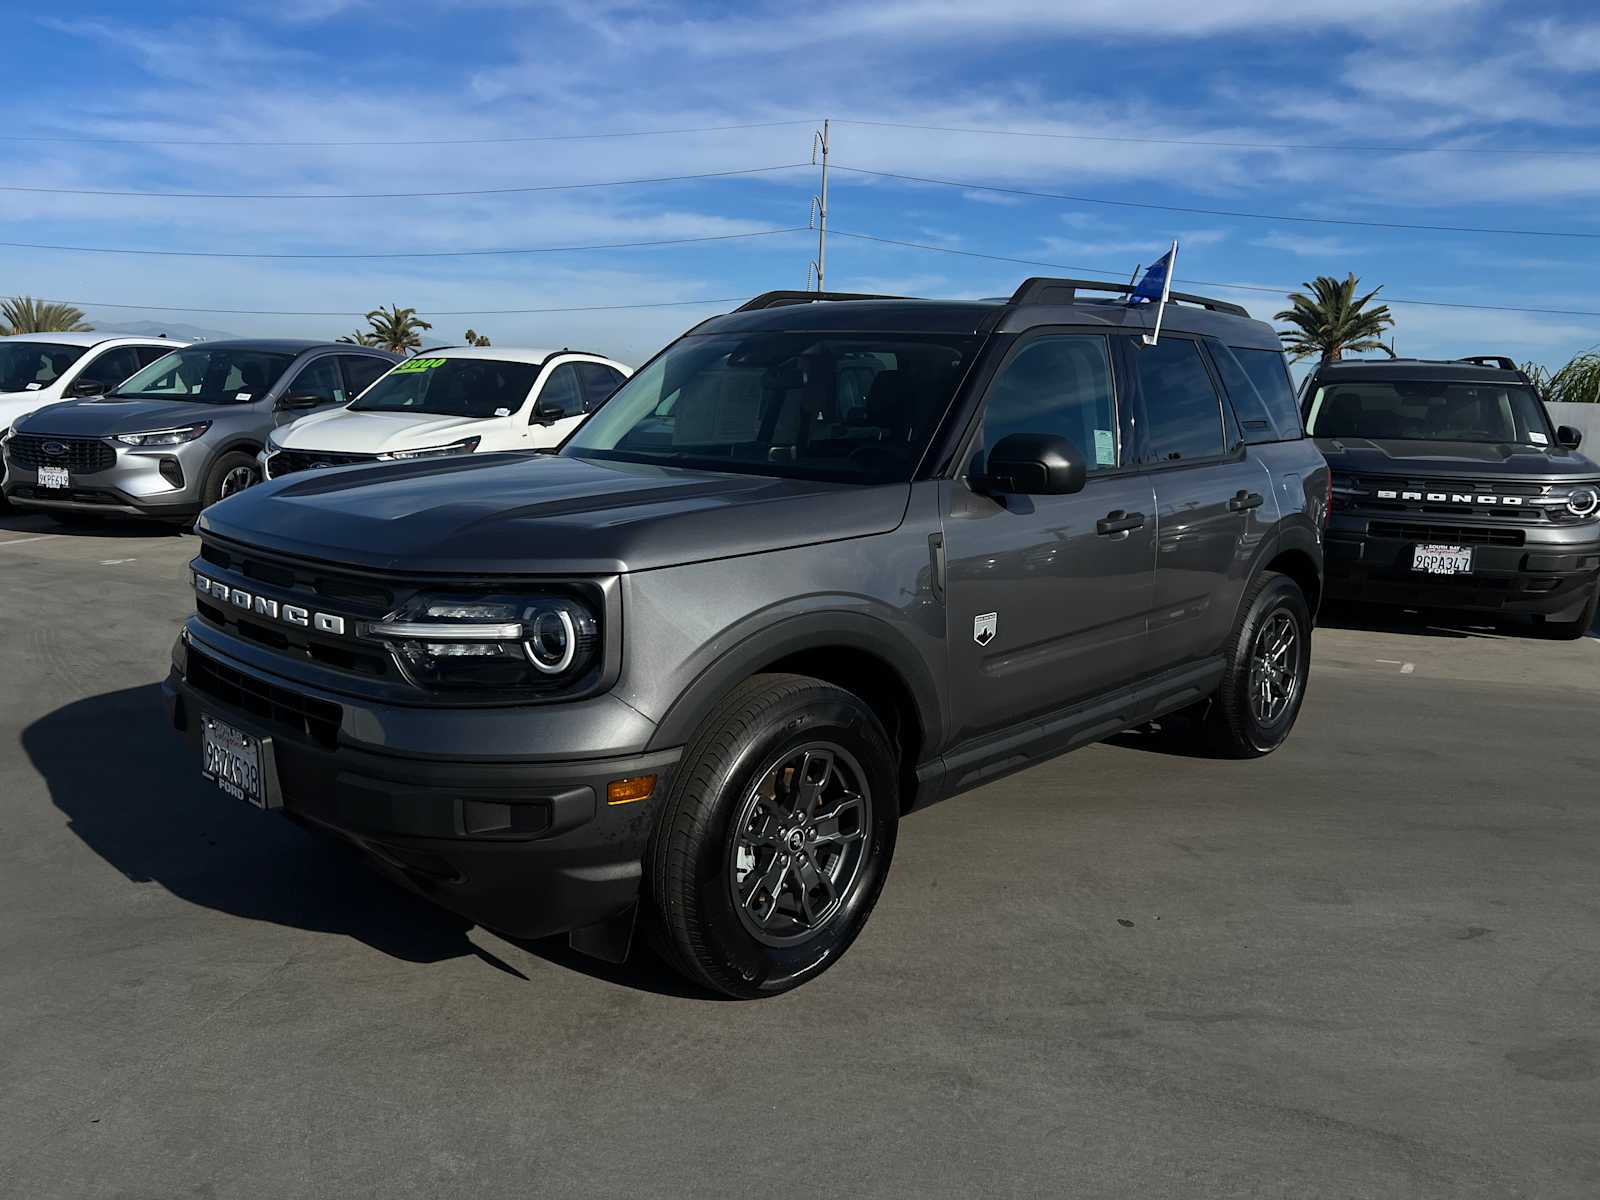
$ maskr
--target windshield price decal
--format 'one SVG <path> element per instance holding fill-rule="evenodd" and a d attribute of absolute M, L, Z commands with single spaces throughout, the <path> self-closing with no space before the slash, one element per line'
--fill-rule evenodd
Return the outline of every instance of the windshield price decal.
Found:
<path fill-rule="evenodd" d="M 447 360 L 443 358 L 414 358 L 399 364 L 393 368 L 393 373 L 417 372 L 429 370 L 444 364 Z"/>

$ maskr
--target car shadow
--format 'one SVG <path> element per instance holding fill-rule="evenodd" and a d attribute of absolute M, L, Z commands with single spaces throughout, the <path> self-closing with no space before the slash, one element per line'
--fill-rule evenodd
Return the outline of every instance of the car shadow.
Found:
<path fill-rule="evenodd" d="M 25 727 L 20 743 L 75 835 L 131 882 L 156 884 L 185 901 L 244 919 L 353 938 L 392 958 L 423 965 L 469 955 L 520 979 L 526 974 L 468 939 L 473 925 L 384 878 L 351 846 L 228 798 L 202 779 L 190 747 L 171 728 L 158 684 L 149 684 L 71 702 Z M 640 947 L 624 965 L 607 964 L 578 954 L 561 939 L 511 943 L 550 964 L 622 986 L 676 996 L 706 997 Z"/>
<path fill-rule="evenodd" d="M 1318 616 L 1318 626 L 1362 632 L 1395 633 L 1451 639 L 1539 640 L 1547 636 L 1534 618 L 1462 611 L 1414 609 L 1368 604 L 1342 602 L 1325 604 Z M 1585 636 L 1591 638 L 1600 636 L 1600 616 Z"/>
<path fill-rule="evenodd" d="M 11 507 L 0 511 L 0 531 L 29 535 L 59 535 L 80 538 L 97 538 L 110 540 L 160 537 L 177 538 L 188 532 L 187 528 L 176 523 L 140 519 L 132 517 L 87 517 L 81 520 L 59 520 L 44 512 Z"/>

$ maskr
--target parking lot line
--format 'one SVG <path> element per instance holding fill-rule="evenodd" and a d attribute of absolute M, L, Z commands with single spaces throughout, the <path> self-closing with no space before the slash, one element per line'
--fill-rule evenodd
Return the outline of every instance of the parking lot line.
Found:
<path fill-rule="evenodd" d="M 8 546 L 43 540 L 51 540 L 59 537 L 63 535 L 38 535 L 34 536 L 0 541 L 0 548 Z"/>

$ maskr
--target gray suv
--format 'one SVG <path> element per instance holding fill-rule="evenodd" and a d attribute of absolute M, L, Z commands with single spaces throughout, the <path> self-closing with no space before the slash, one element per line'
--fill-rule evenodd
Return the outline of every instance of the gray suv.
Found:
<path fill-rule="evenodd" d="M 1305 694 L 1313 618 L 1320 598 L 1329 470 L 1302 428 L 1274 331 L 1228 303 L 1176 293 L 1156 345 L 1149 308 L 1122 302 L 1125 287 L 1035 278 L 1003 302 L 954 302 L 773 293 L 692 329 L 626 382 L 555 454 L 521 452 L 298 472 L 206 510 L 192 580 L 196 595 L 165 686 L 173 720 L 220 791 L 349 840 L 396 879 L 449 908 L 516 937 L 566 933 L 578 949 L 616 961 L 628 952 L 638 922 L 675 966 L 705 986 L 745 998 L 778 993 L 825 971 L 857 937 L 884 884 L 903 815 L 1122 730 L 1185 711 L 1216 754 L 1265 755 L 1288 736 Z"/>
<path fill-rule="evenodd" d="M 401 357 L 386 351 L 311 341 L 275 339 L 207 342 L 178 349 L 144 366 L 104 395 L 47 406 L 16 422 L 4 437 L 5 497 L 19 507 L 43 510 L 69 520 L 121 514 L 190 522 L 202 508 L 260 481 L 258 457 L 272 429 L 318 408 L 345 403 L 391 367 Z"/>

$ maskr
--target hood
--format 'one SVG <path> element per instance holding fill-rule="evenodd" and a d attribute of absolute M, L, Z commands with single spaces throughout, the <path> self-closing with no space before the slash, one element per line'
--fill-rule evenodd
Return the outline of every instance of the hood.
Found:
<path fill-rule="evenodd" d="M 238 416 L 249 408 L 240 404 L 208 404 L 173 401 L 101 398 L 91 398 L 60 403 L 34 413 L 25 424 L 19 424 L 19 432 L 68 436 L 104 437 L 122 433 L 143 432 Z"/>
<path fill-rule="evenodd" d="M 484 434 L 497 422 L 494 418 L 472 418 L 391 412 L 360 412 L 341 407 L 303 417 L 273 435 L 273 440 L 282 448 L 350 453 L 377 453 L 394 450 L 425 448 Z"/>
<path fill-rule="evenodd" d="M 257 486 L 205 510 L 200 528 L 239 542 L 331 562 L 414 575 L 429 573 L 514 574 L 609 574 L 671 566 L 889 532 L 902 522 L 910 485 L 858 486 L 752 476 L 717 474 L 517 452 L 327 469 L 295 474 Z"/>
<path fill-rule="evenodd" d="M 1316 443 L 1335 472 L 1431 478 L 1454 478 L 1487 481 L 1497 479 L 1539 482 L 1600 475 L 1600 467 L 1579 452 L 1556 446 L 1545 448 L 1502 443 L 1344 438 L 1317 438 Z"/>

